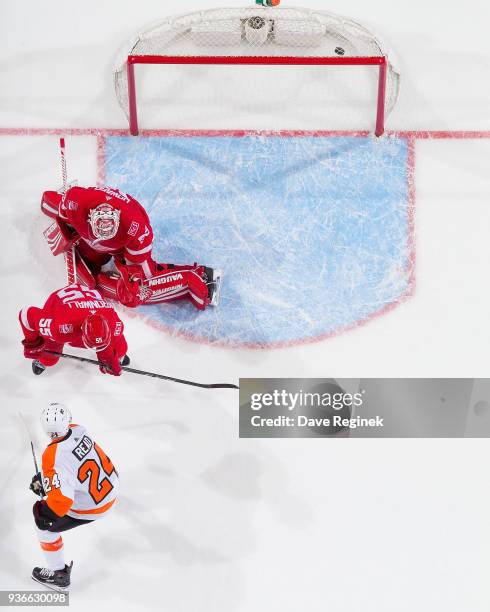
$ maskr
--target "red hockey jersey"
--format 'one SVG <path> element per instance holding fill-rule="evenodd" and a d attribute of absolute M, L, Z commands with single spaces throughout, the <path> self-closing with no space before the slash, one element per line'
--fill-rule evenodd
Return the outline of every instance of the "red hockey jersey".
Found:
<path fill-rule="evenodd" d="M 66 343 L 76 348 L 86 348 L 83 342 L 81 327 L 85 318 L 92 313 L 102 314 L 107 320 L 111 335 L 110 344 L 105 348 L 97 352 L 98 359 L 103 363 L 112 363 L 115 358 L 123 357 L 126 353 L 127 347 L 123 332 L 124 326 L 111 304 L 104 299 L 99 292 L 78 284 L 72 284 L 54 292 L 50 295 L 42 308 L 34 307 L 25 308 L 19 313 L 19 318 L 26 340 L 35 341 L 40 335 L 49 346 L 53 342 L 62 345 Z"/>
<path fill-rule="evenodd" d="M 76 186 L 68 189 L 63 203 L 60 193 L 57 205 L 53 203 L 53 192 L 46 192 L 42 202 L 42 209 L 50 216 L 56 215 L 73 227 L 85 242 L 92 248 L 97 251 L 125 259 L 128 264 L 143 264 L 151 259 L 153 233 L 148 215 L 139 202 L 129 195 L 109 187 L 96 188 L 91 186 L 86 188 Z M 89 220 L 89 212 L 102 203 L 106 203 L 120 211 L 120 217 L 119 226 L 116 234 L 113 238 L 105 240 L 98 239 L 94 236 Z"/>

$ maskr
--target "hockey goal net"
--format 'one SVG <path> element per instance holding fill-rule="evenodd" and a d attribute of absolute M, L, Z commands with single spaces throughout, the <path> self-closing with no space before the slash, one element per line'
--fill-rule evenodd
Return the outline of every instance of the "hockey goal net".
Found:
<path fill-rule="evenodd" d="M 244 110 L 246 101 L 260 113 L 266 108 L 281 109 L 287 103 L 300 109 L 303 114 L 313 113 L 316 97 L 324 113 L 324 127 L 331 128 L 335 113 L 357 105 L 358 116 L 379 136 L 383 133 L 385 120 L 395 105 L 398 96 L 400 76 L 379 40 L 366 28 L 350 19 L 325 12 L 295 8 L 273 8 L 256 6 L 248 8 L 222 8 L 205 10 L 168 18 L 142 31 L 124 51 L 115 71 L 115 89 L 118 100 L 128 119 L 131 134 L 138 134 L 138 98 L 165 111 L 160 127 L 181 128 L 177 119 L 173 124 L 172 104 L 181 110 L 187 106 L 201 112 L 211 104 L 221 105 L 233 98 L 240 112 Z M 216 122 L 228 114 L 225 108 L 214 112 Z M 369 125 L 366 118 L 368 110 L 375 120 Z M 263 71 L 252 74 L 245 71 L 245 67 Z M 309 85 L 305 85 L 307 70 L 311 70 Z M 303 101 L 295 98 L 302 90 L 305 95 Z M 142 68 L 135 74 L 135 65 L 146 65 Z M 182 72 L 170 74 L 177 65 Z M 189 127 L 195 127 L 191 113 Z M 184 65 L 191 72 L 183 73 Z"/>

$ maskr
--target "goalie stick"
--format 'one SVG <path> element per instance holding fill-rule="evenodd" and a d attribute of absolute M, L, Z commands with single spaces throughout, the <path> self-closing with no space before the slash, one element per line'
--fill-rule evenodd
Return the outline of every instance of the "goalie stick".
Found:
<path fill-rule="evenodd" d="M 73 246 L 68 250 L 64 254 L 67 276 L 67 283 L 70 284 L 76 282 L 75 246 Z M 62 203 L 64 203 L 67 190 L 67 171 L 65 151 L 65 141 L 64 137 L 60 137 L 60 153 L 62 177 L 63 184 L 62 185 Z"/>
<path fill-rule="evenodd" d="M 239 386 L 229 383 L 212 383 L 208 384 L 195 382 L 154 373 L 135 369 L 130 367 L 122 366 L 121 369 L 128 372 L 160 379 L 187 385 L 210 389 L 217 389 L 221 388 L 225 389 L 239 389 Z M 69 354 L 46 350 L 43 352 L 61 357 L 95 365 L 104 367 L 108 369 L 112 369 L 109 366 L 96 360 L 81 357 Z"/>

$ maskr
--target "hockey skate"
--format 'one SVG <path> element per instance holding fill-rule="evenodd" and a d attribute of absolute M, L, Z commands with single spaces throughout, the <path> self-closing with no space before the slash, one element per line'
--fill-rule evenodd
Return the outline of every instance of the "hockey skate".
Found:
<path fill-rule="evenodd" d="M 34 567 L 32 574 L 32 579 L 54 590 L 65 593 L 70 585 L 70 577 L 73 561 L 69 565 L 65 565 L 64 569 L 60 570 L 51 570 L 46 568 Z"/>
<path fill-rule="evenodd" d="M 223 274 L 221 270 L 217 270 L 209 267 L 204 267 L 204 274 L 203 278 L 205 281 L 208 288 L 209 306 L 216 306 L 219 304 L 221 291 L 221 286 Z"/>
<path fill-rule="evenodd" d="M 120 361 L 120 365 L 123 367 L 129 366 L 130 364 L 130 359 L 128 355 L 125 355 Z"/>
<path fill-rule="evenodd" d="M 41 374 L 45 371 L 46 367 L 37 360 L 33 360 L 32 363 L 32 370 L 35 376 L 36 374 L 37 376 Z"/>

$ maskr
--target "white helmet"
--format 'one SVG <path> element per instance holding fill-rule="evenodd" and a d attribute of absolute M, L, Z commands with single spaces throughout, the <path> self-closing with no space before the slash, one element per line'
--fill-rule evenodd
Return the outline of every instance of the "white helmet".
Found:
<path fill-rule="evenodd" d="M 41 416 L 41 424 L 46 434 L 52 439 L 65 436 L 68 432 L 72 417 L 70 410 L 64 405 L 64 404 L 53 402 L 43 409 Z"/>
<path fill-rule="evenodd" d="M 106 203 L 102 203 L 90 210 L 88 218 L 93 234 L 97 240 L 108 240 L 113 238 L 116 236 L 119 226 L 121 211 Z"/>

